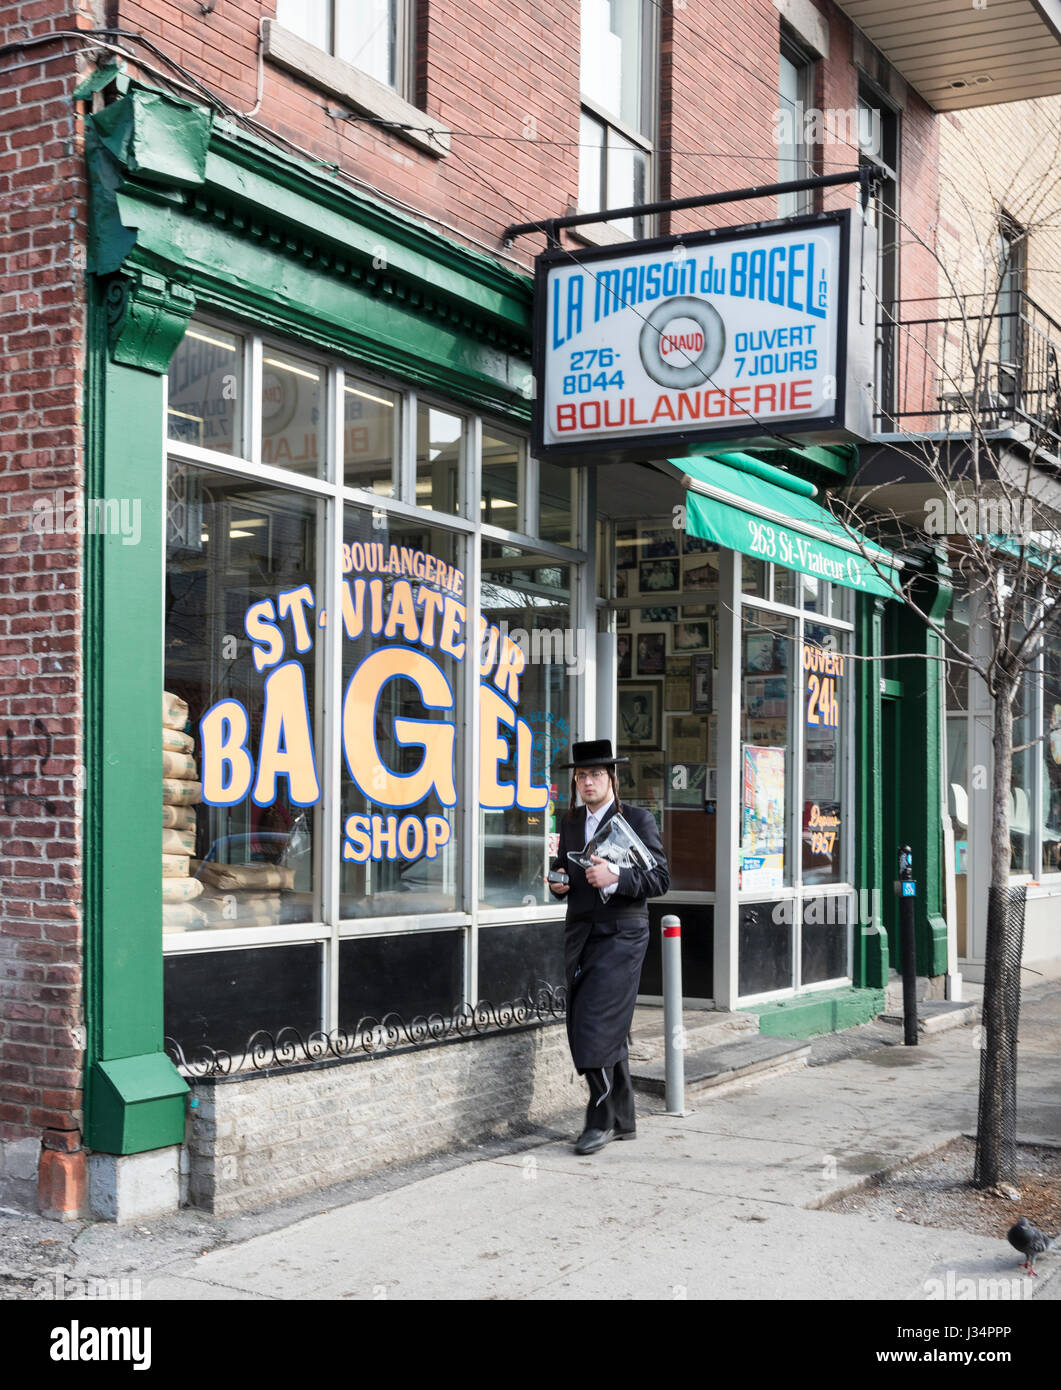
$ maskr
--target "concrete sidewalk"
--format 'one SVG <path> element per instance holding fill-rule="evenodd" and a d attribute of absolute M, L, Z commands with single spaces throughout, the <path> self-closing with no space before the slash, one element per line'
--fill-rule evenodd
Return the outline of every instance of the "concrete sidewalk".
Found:
<path fill-rule="evenodd" d="M 1044 1256 L 1039 1279 L 1027 1280 L 1006 1241 L 894 1221 L 815 1210 L 817 1202 L 975 1128 L 979 1051 L 974 1027 L 923 1038 L 917 1049 L 903 1049 L 900 1029 L 880 1022 L 819 1040 L 809 1068 L 703 1101 L 686 1117 L 670 1117 L 641 1097 L 639 1138 L 583 1159 L 571 1151 L 580 1117 L 572 1116 L 571 1132 L 484 1147 L 479 1158 L 458 1154 L 381 1183 L 349 1184 L 248 1217 L 219 1220 L 193 1212 L 141 1227 L 84 1226 L 70 1242 L 70 1274 L 137 1278 L 147 1299 L 753 1299 L 925 1299 L 936 1281 L 1013 1279 L 1012 1297 L 1061 1298 L 1061 1256 Z M 1027 990 L 1022 1014 L 1019 1138 L 1061 1143 L 1061 981 Z"/>

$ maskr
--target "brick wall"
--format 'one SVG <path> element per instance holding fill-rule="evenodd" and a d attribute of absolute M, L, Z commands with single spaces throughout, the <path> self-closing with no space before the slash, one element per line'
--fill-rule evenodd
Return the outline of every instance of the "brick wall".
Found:
<path fill-rule="evenodd" d="M 402 1054 L 224 1081 L 192 1083 L 198 1105 L 190 1110 L 185 1177 L 189 1202 L 219 1215 L 254 1209 L 283 1198 L 479 1141 L 492 1133 L 513 1132 L 570 1117 L 578 1130 L 587 1093 L 571 1062 L 562 1022 Z"/>
<path fill-rule="evenodd" d="M 1061 215 L 1061 96 L 949 114 L 940 119 L 941 194 L 940 223 L 940 250 L 964 292 L 982 292 L 985 267 L 992 278 L 998 212 L 1001 207 L 1030 231 L 1028 247 L 1028 293 L 1056 320 L 1061 323 Z"/>
<path fill-rule="evenodd" d="M 0 62 L 5 88 L 14 95 L 0 113 L 0 238 L 5 246 L 0 312 L 4 368 L 0 399 L 0 745 L 3 773 L 0 789 L 0 1149 L 39 1138 L 43 1129 L 79 1129 L 81 1122 L 81 1049 L 73 1031 L 81 1023 L 79 778 L 81 755 L 81 537 L 75 532 L 36 533 L 30 526 L 34 502 L 62 490 L 71 502 L 83 487 L 82 378 L 84 359 L 84 172 L 80 125 L 70 98 L 77 79 L 76 43 L 55 43 L 8 54 Z M 54 0 L 4 6 L 0 42 L 10 44 L 60 28 L 85 27 L 92 18 Z"/>

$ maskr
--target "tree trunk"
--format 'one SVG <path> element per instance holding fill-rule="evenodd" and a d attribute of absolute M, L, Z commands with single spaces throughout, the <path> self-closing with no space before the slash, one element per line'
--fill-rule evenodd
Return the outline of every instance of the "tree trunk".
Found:
<path fill-rule="evenodd" d="M 987 913 L 983 1005 L 983 1054 L 981 1060 L 979 1116 L 977 1134 L 976 1181 L 979 1187 L 990 1187 L 1016 1175 L 1005 1170 L 1003 1143 L 1007 1091 L 1015 1087 L 1015 1077 L 1008 1074 L 1015 1059 L 1015 1039 L 1009 1035 L 1016 1024 L 1007 1008 L 1008 988 L 1009 887 L 1011 856 L 1009 805 L 1011 784 L 1013 715 L 1010 686 L 996 692 L 994 705 L 991 846 L 991 870 Z"/>

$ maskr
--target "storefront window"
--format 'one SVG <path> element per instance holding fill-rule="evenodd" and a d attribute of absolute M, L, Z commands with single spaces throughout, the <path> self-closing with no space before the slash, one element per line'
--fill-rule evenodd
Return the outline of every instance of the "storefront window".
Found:
<path fill-rule="evenodd" d="M 242 428 L 244 357 L 242 338 L 194 320 L 173 356 L 168 381 L 167 436 L 170 440 L 237 456 L 243 451 Z"/>
<path fill-rule="evenodd" d="M 465 425 L 462 418 L 435 407 L 420 403 L 417 415 L 417 451 L 416 506 L 456 515 L 462 502 L 459 487 L 459 478 L 463 460 Z"/>
<path fill-rule="evenodd" d="M 467 649 L 462 542 L 450 533 L 349 505 L 344 512 L 342 647 L 342 744 L 340 878 L 340 917 L 401 916 L 454 910 L 459 904 L 459 784 L 465 757 L 462 671 Z"/>
<path fill-rule="evenodd" d="M 539 533 L 542 539 L 561 545 L 572 544 L 574 517 L 574 491 L 577 475 L 576 470 L 562 467 L 542 460 L 539 464 Z"/>
<path fill-rule="evenodd" d="M 516 531 L 523 530 L 519 515 L 522 442 L 514 438 L 484 429 L 482 438 L 481 519 L 486 524 Z"/>
<path fill-rule="evenodd" d="M 1013 748 L 1010 805 L 1011 872 L 1015 874 L 1033 873 L 1033 827 L 1031 814 L 1034 770 L 1034 735 L 1035 687 L 1038 682 L 1034 674 L 1029 673 L 1021 680 L 1017 695 L 1013 703 Z"/>
<path fill-rule="evenodd" d="M 324 476 L 324 427 L 323 404 L 324 372 L 317 364 L 281 351 L 267 343 L 263 352 L 260 412 L 262 435 L 262 459 L 264 463 L 319 477 Z"/>
<path fill-rule="evenodd" d="M 319 791 L 313 751 L 319 746 L 317 646 L 311 641 L 313 596 L 319 581 L 320 502 L 296 494 L 176 461 L 170 464 L 170 493 L 181 500 L 168 515 L 163 730 L 163 920 L 165 932 L 306 922 L 320 917 L 316 861 Z"/>
<path fill-rule="evenodd" d="M 345 483 L 349 486 L 364 489 L 383 497 L 394 497 L 396 490 L 396 462 L 399 456 L 399 435 L 400 415 L 398 394 L 372 383 L 364 382 L 346 374 L 343 388 L 344 420 L 343 454 Z"/>
<path fill-rule="evenodd" d="M 570 604 L 571 567 L 491 541 L 482 542 L 481 612 L 485 622 L 480 669 L 486 673 L 481 719 L 498 717 L 498 722 L 483 730 L 480 799 L 480 905 L 481 909 L 553 903 L 544 881 L 557 832 L 556 819 L 566 808 L 566 788 L 559 773 L 554 787 L 552 770 L 569 744 L 572 683 L 586 666 L 585 633 L 572 624 Z M 518 674 L 498 680 L 488 674 L 499 670 L 506 638 L 515 645 L 522 658 Z M 521 734 L 515 720 L 517 711 L 528 732 Z M 542 786 L 551 790 L 543 806 Z"/>
<path fill-rule="evenodd" d="M 793 623 L 761 609 L 746 610 L 742 622 L 741 739 L 741 777 L 740 884 L 743 891 L 771 891 L 792 882 L 792 856 L 788 841 L 789 808 L 792 798 L 792 705 L 794 688 Z"/>
<path fill-rule="evenodd" d="M 804 885 L 838 883 L 847 879 L 843 864 L 844 834 L 844 733 L 846 726 L 847 687 L 851 679 L 850 663 L 845 654 L 847 646 L 830 627 L 806 622 L 801 654 L 803 674 L 802 715 L 804 725 L 802 845 L 802 872 Z"/>
<path fill-rule="evenodd" d="M 1055 631 L 1048 640 L 1045 648 L 1043 682 L 1043 712 L 1044 734 L 1042 758 L 1043 763 L 1042 818 L 1043 873 L 1053 873 L 1061 870 L 1061 649 Z"/>
<path fill-rule="evenodd" d="M 617 769 L 621 801 L 650 810 L 660 827 L 671 875 L 671 891 L 715 891 L 717 720 L 715 715 L 718 615 L 718 552 L 716 546 L 675 529 L 670 515 L 616 528 L 617 721 L 619 750 L 631 760 Z"/>

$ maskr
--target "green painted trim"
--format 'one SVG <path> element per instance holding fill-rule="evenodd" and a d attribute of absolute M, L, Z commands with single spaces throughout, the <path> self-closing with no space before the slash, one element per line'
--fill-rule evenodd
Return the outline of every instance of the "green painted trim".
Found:
<path fill-rule="evenodd" d="M 531 278 L 434 233 L 414 220 L 345 187 L 324 168 L 291 158 L 190 103 L 159 99 L 159 94 L 134 82 L 126 95 L 86 121 L 86 145 L 91 193 L 88 267 L 99 275 L 139 270 L 193 290 L 202 305 L 346 355 L 473 405 L 527 422 L 531 407 Z"/>
<path fill-rule="evenodd" d="M 903 750 L 916 774 L 900 780 L 900 810 L 902 833 L 914 852 L 914 872 L 918 885 L 916 921 L 918 975 L 933 976 L 947 973 L 947 931 L 945 918 L 944 849 L 940 796 L 944 771 L 943 726 L 946 692 L 942 642 L 913 611 L 898 607 L 894 637 L 897 651 L 924 653 L 924 660 L 910 659 L 902 662 Z M 919 604 L 935 622 L 943 619 L 952 597 L 951 574 L 941 550 L 936 550 L 934 570 L 921 574 L 916 589 Z"/>
<path fill-rule="evenodd" d="M 113 360 L 160 374 L 167 372 L 174 350 L 182 338 L 195 305 L 195 296 L 182 285 L 171 285 L 163 277 L 146 272 L 134 271 L 129 275 L 114 276 L 107 287 L 106 298 L 111 356 Z"/>
<path fill-rule="evenodd" d="M 747 1006 L 739 1010 L 759 1015 L 759 1032 L 766 1035 L 802 1039 L 834 1032 L 870 1021 L 883 1012 L 885 1005 L 885 992 L 883 988 L 848 988 L 801 995 L 788 999 Z"/>
<path fill-rule="evenodd" d="M 86 789 L 84 910 L 86 1019 L 85 1134 L 89 1146 L 100 1152 L 125 1153 L 161 1147 L 183 1132 L 185 1083 L 163 1050 L 163 972 L 161 918 L 161 752 L 163 523 L 162 378 L 141 368 L 112 361 L 108 349 L 108 316 L 102 287 L 89 276 L 86 381 L 86 494 L 140 502 L 139 543 L 125 545 L 120 535 L 86 534 L 84 656 Z M 150 1095 L 123 1066 L 114 1073 L 112 1064 L 138 1058 L 134 1073 L 155 1088 Z"/>
<path fill-rule="evenodd" d="M 859 595 L 856 610 L 856 653 L 865 659 L 856 662 L 856 700 L 855 745 L 856 769 L 855 808 L 856 817 L 855 882 L 859 901 L 872 903 L 872 922 L 856 924 L 853 955 L 853 976 L 856 986 L 883 989 L 889 979 L 889 947 L 878 895 L 884 891 L 882 779 L 882 721 L 880 680 L 884 600 Z"/>
<path fill-rule="evenodd" d="M 94 1065 L 94 1104 L 91 1124 L 86 1127 L 86 1144 L 95 1151 L 122 1154 L 136 1153 L 183 1142 L 185 1127 L 185 1099 L 190 1089 L 169 1058 L 159 1051 L 144 1055 L 99 1062 Z"/>

